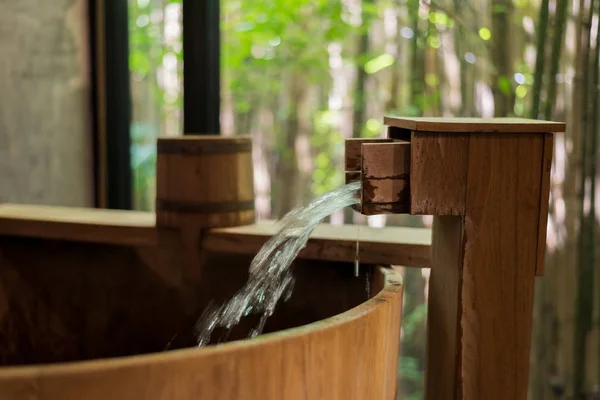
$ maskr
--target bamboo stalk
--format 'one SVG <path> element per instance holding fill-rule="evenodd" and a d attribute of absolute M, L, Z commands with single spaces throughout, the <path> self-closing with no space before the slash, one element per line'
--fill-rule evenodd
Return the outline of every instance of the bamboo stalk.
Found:
<path fill-rule="evenodd" d="M 533 96 L 531 112 L 531 118 L 538 118 L 542 85 L 543 81 L 545 60 L 545 46 L 548 28 L 549 0 L 542 0 L 540 8 L 540 12 L 537 32 L 536 57 L 532 97 Z M 552 74 L 549 78 L 552 79 Z"/>
<path fill-rule="evenodd" d="M 566 23 L 568 0 L 557 0 L 557 5 L 554 28 L 554 35 L 552 41 L 549 81 L 547 96 L 545 104 L 544 117 L 549 120 L 552 116 L 552 112 L 554 103 L 554 99 L 556 95 L 556 75 L 558 74 L 560 57 L 563 46 L 564 36 Z"/>
<path fill-rule="evenodd" d="M 596 39 L 593 60 L 593 66 L 591 69 L 593 76 L 593 83 L 590 87 L 590 92 L 592 96 L 591 107 L 592 122 L 589 137 L 590 144 L 588 147 L 589 152 L 588 156 L 590 189 L 589 188 L 590 204 L 590 209 L 587 217 L 589 233 L 588 242 L 588 254 L 590 258 L 590 266 L 593 272 L 597 262 L 596 251 L 596 212 L 595 208 L 596 196 L 596 169 L 598 157 L 598 140 L 599 118 L 598 113 L 600 100 L 599 99 L 598 89 L 600 82 L 600 22 L 596 26 Z M 600 14 L 600 1 L 597 5 L 598 16 Z M 598 377 L 600 380 L 600 362 L 598 365 Z M 600 342 L 599 344 L 599 352 L 600 350 Z"/>
<path fill-rule="evenodd" d="M 408 0 L 407 5 L 409 16 L 412 23 L 413 37 L 411 43 L 411 87 L 410 104 L 419 108 L 418 114 L 422 115 L 423 104 L 424 74 L 424 61 L 422 53 L 419 48 L 419 41 L 421 38 L 421 32 L 419 28 L 419 0 Z"/>
<path fill-rule="evenodd" d="M 491 59 L 496 71 L 492 75 L 494 80 L 492 87 L 492 91 L 494 95 L 495 113 L 496 117 L 505 117 L 513 112 L 514 98 L 514 93 L 511 87 L 507 93 L 502 81 L 509 80 L 512 75 L 512 61 L 510 56 L 512 53 L 511 23 L 512 11 L 512 3 L 508 0 L 494 0 L 492 3 L 492 52 Z"/>
<path fill-rule="evenodd" d="M 579 213 L 580 228 L 578 242 L 578 261 L 576 315 L 574 345 L 574 394 L 578 396 L 586 392 L 587 346 L 587 341 L 592 325 L 593 281 L 594 272 L 589 253 L 589 222 L 584 205 L 586 198 L 586 181 L 588 177 L 589 130 L 590 108 L 588 101 L 589 93 L 589 81 L 590 75 L 589 71 L 591 44 L 591 25 L 593 13 L 594 0 L 591 0 L 583 29 L 582 44 L 582 56 L 581 65 L 582 69 L 581 102 L 583 106 L 581 115 L 582 155 L 581 159 L 582 171 L 580 176 Z M 580 8 L 585 14 L 585 7 Z"/>

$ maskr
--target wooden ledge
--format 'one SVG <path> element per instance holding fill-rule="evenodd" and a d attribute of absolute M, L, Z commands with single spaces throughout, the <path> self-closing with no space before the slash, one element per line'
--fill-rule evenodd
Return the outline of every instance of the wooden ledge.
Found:
<path fill-rule="evenodd" d="M 346 262 L 354 262 L 356 255 L 356 243 L 359 239 L 359 259 L 361 263 L 378 264 L 387 264 L 426 268 L 430 267 L 431 230 L 423 228 L 394 227 L 374 228 L 365 226 L 347 225 L 337 226 L 326 224 L 320 224 L 311 235 L 306 247 L 299 254 L 299 258 Z M 202 248 L 206 250 L 243 254 L 256 254 L 265 242 L 275 234 L 277 230 L 276 221 L 258 221 L 253 225 L 231 228 L 216 229 L 209 231 L 202 241 Z"/>
<path fill-rule="evenodd" d="M 33 205 L 9 204 L 0 204 L 0 235 L 62 240 L 131 246 L 153 246 L 159 244 L 159 236 L 175 232 L 155 228 L 155 214 L 147 212 Z M 351 225 L 335 226 L 327 224 L 320 224 L 313 233 L 305 249 L 299 254 L 299 258 L 346 262 L 354 262 L 356 254 L 356 241 L 360 240 L 359 251 L 360 263 L 400 265 L 418 267 L 430 267 L 431 233 L 430 229 L 398 227 L 375 228 Z M 276 221 L 266 220 L 252 225 L 208 230 L 202 237 L 201 250 L 242 254 L 256 254 L 264 243 L 277 232 Z"/>
<path fill-rule="evenodd" d="M 565 132 L 566 127 L 565 123 L 559 122 L 520 118 L 452 118 L 420 117 L 384 117 L 384 124 L 388 126 L 415 131 L 428 132 L 449 133 L 453 132 L 474 133 L 482 132 L 497 133 L 548 133 Z"/>
<path fill-rule="evenodd" d="M 155 227 L 155 213 L 87 208 L 18 204 L 0 204 L 0 235 L 17 236 L 111 244 L 134 245 L 152 245 L 157 243 L 157 231 Z"/>

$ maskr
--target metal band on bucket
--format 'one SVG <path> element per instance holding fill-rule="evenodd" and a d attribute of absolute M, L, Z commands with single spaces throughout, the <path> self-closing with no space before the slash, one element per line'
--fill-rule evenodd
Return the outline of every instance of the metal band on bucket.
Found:
<path fill-rule="evenodd" d="M 160 154 L 189 154 L 193 155 L 210 154 L 240 153 L 251 152 L 252 148 L 252 142 L 234 142 L 230 141 L 203 143 L 196 143 L 184 141 L 158 141 L 157 146 L 157 152 Z"/>
<path fill-rule="evenodd" d="M 224 202 L 220 203 L 212 202 L 185 202 L 164 200 L 156 199 L 156 210 L 188 213 L 213 213 L 232 212 L 253 210 L 255 205 L 255 200 L 235 202 Z"/>

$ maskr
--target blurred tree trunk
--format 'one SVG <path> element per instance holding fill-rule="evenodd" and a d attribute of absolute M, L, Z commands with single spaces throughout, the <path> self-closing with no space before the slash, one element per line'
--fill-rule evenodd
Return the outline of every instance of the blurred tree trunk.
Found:
<path fill-rule="evenodd" d="M 425 282 L 421 274 L 421 270 L 412 268 L 403 268 L 403 277 L 405 284 L 405 291 L 403 303 L 403 326 L 404 334 L 400 345 L 401 359 L 404 362 L 401 364 L 400 399 L 411 398 L 422 398 L 424 393 L 425 349 L 426 333 L 425 290 Z"/>
<path fill-rule="evenodd" d="M 365 99 L 366 86 L 367 82 L 367 74 L 365 70 L 365 64 L 368 59 L 369 47 L 369 34 L 372 17 L 370 15 L 369 7 L 375 7 L 374 0 L 363 0 L 361 6 L 361 24 L 358 37 L 356 55 L 356 79 L 353 102 L 352 137 L 356 138 L 360 138 L 366 121 L 366 109 L 367 103 Z M 352 209 L 347 208 L 344 212 L 344 217 L 345 223 L 352 223 L 354 216 Z"/>
<path fill-rule="evenodd" d="M 591 46 L 591 26 L 594 0 L 591 0 L 591 4 L 586 11 L 586 21 L 583 28 L 581 65 L 582 69 L 581 78 L 582 78 L 580 95 L 582 107 L 581 114 L 581 132 L 582 142 L 581 173 L 579 183 L 579 228 L 577 266 L 577 294 L 574 349 L 574 392 L 576 396 L 583 395 L 587 390 L 586 374 L 588 346 L 588 337 L 592 327 L 593 303 L 593 278 L 594 268 L 589 242 L 591 235 L 588 217 L 586 213 L 585 201 L 589 199 L 589 193 L 586 193 L 587 180 L 589 176 L 590 121 L 589 86 L 590 80 L 589 65 Z M 593 243 L 591 243 L 592 250 L 593 254 Z"/>
<path fill-rule="evenodd" d="M 361 137 L 365 122 L 366 108 L 365 91 L 366 93 L 367 74 L 365 70 L 365 63 L 368 59 L 369 47 L 369 34 L 371 19 L 369 7 L 375 6 L 373 0 L 363 0 L 362 4 L 360 33 L 358 37 L 357 50 L 356 82 L 355 87 L 353 103 L 353 137 L 357 138 Z"/>
<path fill-rule="evenodd" d="M 461 103 L 458 116 L 467 117 L 475 117 L 474 92 L 474 82 L 473 69 L 469 63 L 465 59 L 468 47 L 465 43 L 465 30 L 466 28 L 461 25 L 457 25 L 454 31 L 454 35 L 456 55 L 459 62 L 460 90 L 461 92 Z M 464 21 L 463 14 L 464 3 L 460 0 L 454 0 L 454 10 L 457 17 Z"/>
<path fill-rule="evenodd" d="M 427 40 L 422 51 L 424 54 L 423 66 L 424 74 L 424 92 L 425 100 L 423 103 L 423 111 L 427 116 L 436 117 L 441 116 L 442 104 L 442 100 L 440 94 L 440 89 L 443 85 L 444 74 L 438 61 L 439 54 L 438 49 L 433 47 L 430 42 L 436 40 L 440 40 L 435 24 L 429 18 L 427 21 L 427 28 L 425 37 Z"/>
<path fill-rule="evenodd" d="M 254 122 L 254 118 L 256 111 L 260 109 L 260 106 L 253 101 L 249 109 L 242 112 L 234 112 L 234 131 L 236 135 L 250 135 L 252 127 Z"/>
<path fill-rule="evenodd" d="M 502 117 L 507 116 L 513 112 L 514 100 L 514 92 L 512 88 L 512 78 L 513 74 L 512 57 L 512 34 L 511 30 L 512 6 L 512 0 L 493 0 L 492 5 L 492 16 L 491 59 L 495 73 L 492 74 L 493 80 L 492 91 L 494 95 L 495 113 L 496 117 Z"/>
<path fill-rule="evenodd" d="M 554 149 L 554 168 L 558 168 L 557 159 L 566 158 L 566 163 L 563 170 L 556 170 L 559 176 L 564 176 L 564 180 L 552 182 L 549 220 L 554 228 L 550 233 L 555 239 L 561 242 L 547 253 L 545 276 L 536 283 L 536 294 L 532 360 L 532 400 L 561 399 L 559 393 L 572 394 L 573 364 L 573 353 L 572 349 L 575 289 L 576 284 L 573 271 L 569 266 L 575 264 L 576 245 L 575 228 L 577 204 L 575 197 L 576 175 L 579 167 L 576 162 L 579 148 L 575 145 L 569 152 L 568 142 L 578 143 L 579 133 L 576 129 L 579 122 L 578 110 L 574 103 L 568 116 L 568 128 L 566 134 L 556 134 Z M 567 8 L 570 3 L 566 0 L 557 0 L 553 19 L 549 70 L 545 70 L 547 86 L 543 117 L 547 119 L 554 119 L 557 92 L 557 76 L 562 61 L 565 70 L 570 63 L 562 56 L 567 24 Z M 574 30 L 581 34 L 582 20 L 578 19 Z M 574 91 L 572 101 L 580 101 L 579 94 Z M 575 46 L 577 53 L 574 58 L 579 59 L 579 46 Z M 580 82 L 576 81 L 576 90 L 580 89 Z M 582 72 L 578 66 L 577 74 Z"/>
<path fill-rule="evenodd" d="M 570 99 L 565 101 L 567 105 L 564 116 L 570 127 L 563 136 L 564 140 L 556 150 L 557 154 L 560 150 L 565 160 L 563 179 L 557 188 L 557 200 L 562 199 L 564 207 L 564 216 L 559 228 L 562 233 L 562 240 L 561 247 L 553 257 L 556 264 L 556 269 L 551 277 L 554 286 L 549 294 L 553 299 L 557 322 L 557 334 L 556 357 L 554 363 L 556 370 L 556 379 L 566 393 L 573 394 L 575 359 L 573 352 L 575 333 L 577 275 L 574 271 L 577 264 L 577 234 L 578 228 L 577 219 L 579 204 L 577 193 L 577 178 L 581 172 L 580 156 L 581 152 L 581 103 L 582 77 L 586 68 L 582 63 L 582 55 L 581 38 L 585 21 L 583 12 L 585 1 L 580 1 L 577 7 L 578 11 L 574 18 L 565 19 L 571 31 L 575 32 L 569 46 L 565 46 L 565 57 L 560 58 L 566 62 L 563 66 L 565 71 L 572 65 L 574 71 L 573 88 L 563 91 L 563 96 L 570 96 Z M 573 10 L 577 9 L 569 2 Z M 568 50 L 574 49 L 573 54 Z"/>
<path fill-rule="evenodd" d="M 287 92 L 287 103 L 285 106 L 286 114 L 281 131 L 276 140 L 276 154 L 277 159 L 275 167 L 275 178 L 271 181 L 274 193 L 272 197 L 272 217 L 279 219 L 295 206 L 299 197 L 299 177 L 298 160 L 296 152 L 296 140 L 298 136 L 300 124 L 299 119 L 299 109 L 305 95 L 305 82 L 299 74 L 293 73 L 290 78 L 289 89 Z"/>
<path fill-rule="evenodd" d="M 590 85 L 591 106 L 590 113 L 592 120 L 589 132 L 589 153 L 587 157 L 588 165 L 588 171 L 587 171 L 589 186 L 588 192 L 590 208 L 586 216 L 589 233 L 587 245 L 587 251 L 591 268 L 594 270 L 600 267 L 597 263 L 597 252 L 599 245 L 596 236 L 597 227 L 596 214 L 596 170 L 598 166 L 598 133 L 600 118 L 598 114 L 599 110 L 599 97 L 598 90 L 600 83 L 600 23 L 596 23 L 596 38 L 594 51 L 592 59 L 592 67 L 590 70 L 592 74 L 592 85 Z M 600 382 L 600 337 L 599 322 L 593 324 L 596 331 L 596 338 L 598 349 L 596 354 L 598 358 L 592 367 L 597 369 L 596 378 L 596 383 Z M 597 311 L 591 315 L 592 321 L 594 316 L 598 317 L 598 311 L 600 304 L 598 304 L 597 297 L 592 292 L 592 307 Z M 596 278 L 594 281 L 594 292 L 598 293 L 600 289 L 597 276 L 600 271 L 595 271 Z M 600 15 L 600 1 L 597 1 L 597 15 Z"/>
<path fill-rule="evenodd" d="M 537 119 L 540 111 L 540 100 L 543 82 L 545 61 L 545 45 L 547 40 L 549 8 L 549 0 L 542 0 L 540 7 L 540 11 L 537 26 L 536 59 L 532 95 L 531 118 Z M 550 79 L 552 79 L 552 75 L 550 75 Z"/>
<path fill-rule="evenodd" d="M 396 1 L 396 23 L 397 31 L 394 37 L 396 42 L 396 58 L 395 63 L 393 66 L 390 87 L 390 92 L 388 101 L 385 107 L 385 111 L 397 114 L 400 112 L 400 105 L 399 100 L 401 97 L 400 91 L 401 86 L 403 65 L 402 54 L 402 38 L 400 35 L 400 28 L 403 24 L 401 13 L 400 11 L 404 3 L 400 1 Z"/>
<path fill-rule="evenodd" d="M 559 64 L 561 57 L 561 52 L 563 47 L 565 27 L 566 28 L 568 0 L 557 0 L 556 12 L 554 22 L 554 32 L 552 40 L 550 71 L 548 78 L 549 83 L 548 87 L 544 113 L 544 118 L 548 119 L 552 119 L 552 109 L 555 102 L 556 90 L 556 77 L 558 74 L 559 68 Z"/>
<path fill-rule="evenodd" d="M 414 113 L 418 115 L 422 115 L 424 104 L 424 85 L 425 81 L 424 58 L 424 52 L 419 44 L 421 40 L 422 33 L 419 27 L 419 0 L 407 0 L 407 5 L 408 13 L 412 26 L 413 35 L 411 43 L 411 61 L 410 66 L 411 76 L 410 99 L 410 103 L 414 108 Z"/>

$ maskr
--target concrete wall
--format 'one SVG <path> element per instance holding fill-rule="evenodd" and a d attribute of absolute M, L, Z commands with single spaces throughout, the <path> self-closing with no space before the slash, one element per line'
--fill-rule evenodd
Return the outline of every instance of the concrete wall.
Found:
<path fill-rule="evenodd" d="M 79 206 L 89 206 L 93 204 L 91 110 L 89 97 L 90 87 L 87 9 L 86 0 L 0 0 L 0 202 L 11 202 Z"/>

